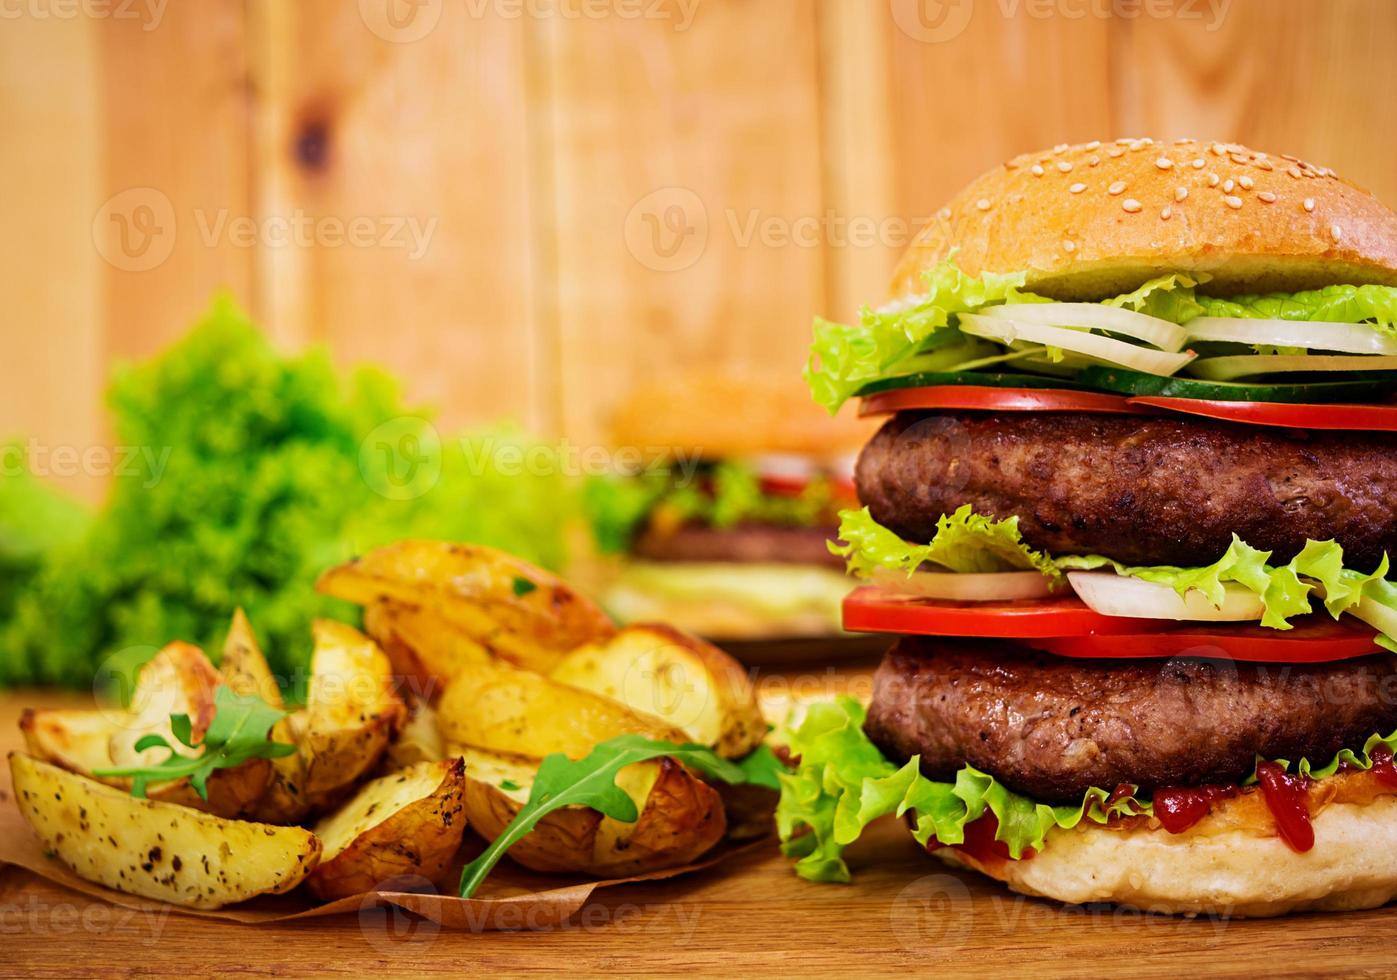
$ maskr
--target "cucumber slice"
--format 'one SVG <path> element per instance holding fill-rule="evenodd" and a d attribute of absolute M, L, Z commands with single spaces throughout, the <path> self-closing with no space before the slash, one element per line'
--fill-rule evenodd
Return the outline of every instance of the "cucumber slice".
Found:
<path fill-rule="evenodd" d="M 870 382 L 857 391 L 857 397 L 895 389 L 952 385 L 1006 388 L 1036 388 L 1041 389 L 1092 390 L 1092 386 L 1072 379 L 1020 373 L 1006 373 L 966 371 L 962 372 L 922 372 Z"/>
<path fill-rule="evenodd" d="M 1213 400 L 1300 403 L 1360 403 L 1384 398 L 1397 390 L 1397 378 L 1367 377 L 1331 382 L 1271 384 L 1207 381 L 1200 379 L 1156 376 L 1122 369 L 1092 366 L 1078 374 L 1077 381 L 1094 389 L 1126 394 Z"/>

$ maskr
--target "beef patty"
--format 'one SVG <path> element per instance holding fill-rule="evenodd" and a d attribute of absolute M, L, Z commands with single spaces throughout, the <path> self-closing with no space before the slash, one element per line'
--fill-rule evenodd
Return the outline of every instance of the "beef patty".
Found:
<path fill-rule="evenodd" d="M 1075 413 L 904 412 L 889 420 L 862 452 L 855 472 L 859 495 L 878 521 L 914 543 L 930 540 L 940 516 L 968 503 L 979 513 L 1001 519 L 1017 516 L 1025 541 L 1057 555 L 1099 553 L 1130 564 L 1200 565 L 1214 562 L 1225 553 L 1234 532 L 1255 548 L 1274 551 L 1278 561 L 1288 561 L 1311 539 L 1340 541 L 1352 567 L 1372 570 L 1384 552 L 1397 552 L 1397 434 L 1381 432 L 1301 431 L 1195 419 Z"/>
<path fill-rule="evenodd" d="M 1397 659 L 1385 655 L 1322 665 L 1282 666 L 1179 659 L 1167 661 L 1077 661 L 1040 654 L 1002 641 L 903 638 L 888 652 L 878 669 L 865 731 L 894 762 L 919 754 L 926 775 L 943 780 L 967 763 L 990 773 L 1011 788 L 1043 802 L 1080 802 L 1086 788 L 1136 783 L 1146 792 L 1158 787 L 1236 782 L 1251 772 L 1256 756 L 1327 763 L 1342 747 L 1360 748 L 1368 736 L 1397 729 Z"/>
<path fill-rule="evenodd" d="M 827 543 L 838 536 L 834 527 L 794 527 L 748 524 L 722 529 L 698 524 L 688 524 L 662 534 L 650 528 L 638 538 L 632 550 L 637 557 L 664 562 L 768 562 L 788 564 L 811 564 L 843 569 L 844 560 L 829 553 Z"/>

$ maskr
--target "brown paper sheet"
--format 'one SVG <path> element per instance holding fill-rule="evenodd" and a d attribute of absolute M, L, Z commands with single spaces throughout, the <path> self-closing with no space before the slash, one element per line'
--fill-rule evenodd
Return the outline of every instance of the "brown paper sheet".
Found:
<path fill-rule="evenodd" d="M 58 860 L 48 857 L 13 802 L 8 767 L 0 765 L 0 865 L 14 865 L 84 895 L 138 911 L 169 912 L 251 925 L 284 922 L 392 906 L 417 914 L 448 929 L 470 931 L 556 929 L 566 924 L 597 890 L 634 882 L 661 880 L 710 868 L 735 856 L 771 846 L 770 838 L 738 844 L 723 842 L 701 860 L 678 868 L 623 878 L 601 880 L 531 872 L 505 860 L 499 863 L 473 899 L 464 899 L 448 893 L 376 891 L 321 904 L 303 888 L 285 896 L 265 896 L 217 911 L 188 909 L 111 890 L 78 877 Z M 484 846 L 470 834 L 473 852 Z M 444 880 L 455 881 L 459 866 Z"/>

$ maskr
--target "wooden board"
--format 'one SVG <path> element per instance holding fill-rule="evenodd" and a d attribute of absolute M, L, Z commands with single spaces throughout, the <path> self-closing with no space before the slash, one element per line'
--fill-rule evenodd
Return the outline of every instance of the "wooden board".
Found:
<path fill-rule="evenodd" d="M 146 915 L 87 900 L 18 870 L 0 870 L 0 933 L 8 939 L 2 972 L 35 975 L 211 975 L 520 974 L 525 973 L 792 976 L 840 975 L 1037 976 L 1269 976 L 1295 973 L 1390 974 L 1397 922 L 1394 910 L 1237 922 L 1152 916 L 1110 908 L 1069 908 L 1017 896 L 972 875 L 951 871 L 919 852 L 896 825 L 887 825 L 850 854 L 856 878 L 851 885 L 816 885 L 799 880 L 774 848 L 694 876 L 662 883 L 619 887 L 591 901 L 565 930 L 477 934 L 445 932 L 410 916 L 373 910 L 297 925 L 250 928 L 172 915 Z M 15 723 L 22 704 L 79 702 L 58 696 L 13 694 L 0 699 L 0 750 L 18 745 Z M 821 687 L 809 674 L 768 677 L 771 687 Z M 859 686 L 860 675 L 838 675 L 838 686 Z"/>

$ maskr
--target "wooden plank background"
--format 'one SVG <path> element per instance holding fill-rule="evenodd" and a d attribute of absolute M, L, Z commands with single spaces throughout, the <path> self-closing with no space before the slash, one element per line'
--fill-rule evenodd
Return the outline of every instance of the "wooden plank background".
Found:
<path fill-rule="evenodd" d="M 0 361 L 0 436 L 27 434 L 46 447 L 102 445 L 101 382 L 113 360 L 149 355 L 182 333 L 218 287 L 231 290 L 286 348 L 324 341 L 342 361 L 380 360 L 406 378 L 410 396 L 438 404 L 449 427 L 505 417 L 585 443 L 599 438 L 606 412 L 631 383 L 702 365 L 794 372 L 814 313 L 848 316 L 861 301 L 878 299 L 891 264 L 916 225 L 963 182 L 1011 154 L 1061 142 L 1129 135 L 1234 139 L 1326 164 L 1397 202 L 1397 133 L 1387 117 L 1397 98 L 1397 4 L 1387 0 L 549 0 L 147 0 L 93 7 L 34 0 L 0 18 L 0 292 L 7 304 L 5 356 Z M 326 233 L 277 236 L 296 221 L 369 229 L 356 245 Z M 66 479 L 80 493 L 100 494 L 100 474 Z"/>

